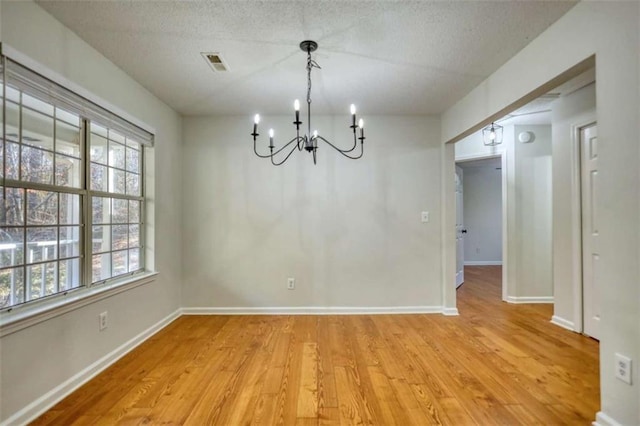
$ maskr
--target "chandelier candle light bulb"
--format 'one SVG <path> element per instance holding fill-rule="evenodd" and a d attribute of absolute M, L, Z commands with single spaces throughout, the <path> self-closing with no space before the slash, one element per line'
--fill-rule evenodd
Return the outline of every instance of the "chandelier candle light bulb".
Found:
<path fill-rule="evenodd" d="M 254 137 L 258 135 L 257 132 L 257 125 L 259 124 L 260 120 L 260 115 L 258 114 L 256 114 L 254 118 L 254 124 L 253 133 Z"/>
<path fill-rule="evenodd" d="M 255 115 L 253 133 L 254 153 L 261 158 L 269 158 L 273 165 L 279 166 L 283 164 L 293 153 L 297 149 L 299 151 L 305 150 L 311 153 L 313 157 L 314 164 L 316 164 L 316 152 L 318 148 L 318 141 L 322 141 L 342 155 L 350 159 L 358 159 L 362 157 L 363 153 L 364 137 L 363 120 L 360 119 L 357 126 L 356 109 L 355 104 L 351 104 L 350 109 L 352 117 L 352 122 L 350 128 L 353 128 L 353 145 L 349 148 L 342 149 L 332 143 L 323 137 L 318 135 L 318 130 L 311 131 L 311 72 L 313 68 L 321 68 L 311 57 L 311 53 L 315 51 L 318 46 L 315 41 L 307 40 L 300 43 L 300 49 L 307 53 L 307 129 L 307 133 L 301 136 L 300 133 L 300 102 L 297 98 L 294 102 L 295 120 L 293 124 L 296 126 L 296 136 L 280 148 L 274 151 L 274 129 L 269 129 L 269 154 L 260 154 L 257 149 L 257 129 L 260 119 L 259 114 Z M 358 145 L 357 140 L 361 141 L 359 153 L 354 152 Z M 359 126 L 360 130 L 360 138 L 357 137 L 356 130 Z M 284 158 L 280 161 L 275 161 L 276 156 Z"/>

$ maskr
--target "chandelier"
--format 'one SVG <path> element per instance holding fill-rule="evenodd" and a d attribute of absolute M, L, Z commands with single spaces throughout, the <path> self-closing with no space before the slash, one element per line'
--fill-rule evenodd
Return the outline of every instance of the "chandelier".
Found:
<path fill-rule="evenodd" d="M 495 146 L 501 144 L 503 139 L 503 127 L 493 122 L 489 125 L 482 129 L 483 142 L 485 146 Z"/>
<path fill-rule="evenodd" d="M 296 98 L 294 102 L 295 118 L 296 136 L 277 150 L 274 144 L 274 130 L 269 128 L 269 154 L 261 154 L 257 151 L 256 142 L 258 135 L 258 125 L 260 121 L 260 114 L 255 115 L 252 135 L 255 154 L 261 158 L 269 158 L 273 165 L 278 166 L 284 163 L 296 149 L 300 151 L 305 150 L 312 154 L 314 164 L 316 164 L 316 152 L 318 148 L 318 140 L 323 142 L 344 156 L 350 159 L 359 159 L 363 156 L 364 130 L 364 122 L 361 117 L 357 122 L 355 105 L 350 105 L 351 121 L 350 127 L 353 132 L 353 146 L 348 149 L 341 149 L 320 135 L 317 130 L 311 131 L 311 89 L 312 85 L 311 78 L 312 68 L 322 68 L 310 56 L 319 46 L 315 41 L 308 40 L 300 42 L 300 49 L 307 53 L 307 111 L 307 133 L 301 136 L 300 127 L 303 123 L 300 119 L 300 102 Z M 355 150 L 360 140 L 360 150 Z M 360 137 L 357 136 L 357 129 L 359 129 Z"/>

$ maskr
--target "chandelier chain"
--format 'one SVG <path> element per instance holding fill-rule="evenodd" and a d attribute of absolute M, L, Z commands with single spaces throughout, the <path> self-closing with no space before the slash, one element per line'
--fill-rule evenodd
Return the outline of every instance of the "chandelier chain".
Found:
<path fill-rule="evenodd" d="M 311 73 L 313 67 L 320 69 L 322 68 L 311 58 L 311 53 L 309 49 L 307 52 L 307 69 L 308 79 L 307 84 L 308 82 L 307 99 L 307 103 L 311 105 L 311 90 L 312 86 Z"/>

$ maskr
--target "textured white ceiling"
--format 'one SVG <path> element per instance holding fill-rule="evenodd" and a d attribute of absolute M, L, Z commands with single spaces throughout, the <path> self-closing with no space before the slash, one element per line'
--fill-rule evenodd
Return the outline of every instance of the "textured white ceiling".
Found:
<path fill-rule="evenodd" d="M 574 5 L 572 1 L 294 1 L 39 1 L 41 6 L 174 109 L 183 114 L 220 114 L 291 113 L 293 98 L 304 99 L 306 90 L 305 54 L 298 47 L 300 41 L 311 38 L 320 44 L 314 56 L 322 69 L 313 71 L 313 111 L 323 113 L 348 113 L 349 103 L 356 103 L 363 114 L 436 114 L 444 111 L 499 67 Z M 227 73 L 213 73 L 199 52 L 221 52 L 231 70 Z"/>

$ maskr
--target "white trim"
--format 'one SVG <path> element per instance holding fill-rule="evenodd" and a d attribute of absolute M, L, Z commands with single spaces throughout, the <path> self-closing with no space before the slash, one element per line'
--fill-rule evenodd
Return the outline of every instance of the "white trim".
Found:
<path fill-rule="evenodd" d="M 502 213 L 502 258 L 503 263 L 502 274 L 502 300 L 505 301 L 508 294 L 508 281 L 509 272 L 508 267 L 509 249 L 508 206 L 509 208 L 508 174 L 510 170 L 508 166 L 508 160 L 507 147 L 505 147 L 501 154 L 501 167 Z M 512 261 L 510 268 L 513 269 L 516 265 Z"/>
<path fill-rule="evenodd" d="M 457 308 L 443 308 L 442 311 L 443 315 L 448 316 L 459 316 L 459 313 Z"/>
<path fill-rule="evenodd" d="M 156 129 L 148 124 L 126 112 L 86 89 L 29 57 L 2 41 L 1 46 L 2 54 L 48 79 L 70 90 L 105 109 L 148 132 L 154 135 L 156 134 Z"/>
<path fill-rule="evenodd" d="M 581 333 L 584 329 L 583 299 L 582 232 L 582 205 L 581 192 L 582 190 L 580 132 L 581 129 L 597 122 L 596 112 L 592 110 L 575 117 L 570 127 L 571 135 L 571 219 L 572 223 L 571 232 L 571 245 L 573 248 L 571 255 L 573 297 L 574 325 L 574 330 Z"/>
<path fill-rule="evenodd" d="M 565 329 L 576 332 L 574 323 L 570 321 L 555 315 L 553 315 L 551 320 L 550 322 L 555 325 L 559 326 Z"/>
<path fill-rule="evenodd" d="M 105 284 L 72 291 L 67 294 L 61 294 L 23 305 L 19 305 L 4 311 L 0 312 L 0 338 L 39 323 L 115 295 L 155 281 L 158 272 L 147 272 L 139 275 L 129 276 L 124 279 Z"/>
<path fill-rule="evenodd" d="M 182 308 L 183 315 L 360 315 L 383 314 L 423 314 L 444 313 L 449 309 L 438 306 L 404 306 L 400 307 L 186 307 Z"/>
<path fill-rule="evenodd" d="M 501 261 L 465 261 L 464 264 L 466 266 L 486 266 L 501 265 L 504 263 Z"/>
<path fill-rule="evenodd" d="M 594 426 L 623 426 L 623 425 L 605 413 L 601 411 L 599 411 L 596 415 L 596 420 L 591 424 Z"/>
<path fill-rule="evenodd" d="M 2 422 L 0 425 L 26 424 L 34 420 L 54 405 L 63 399 L 75 390 L 87 382 L 135 348 L 179 317 L 182 311 L 179 309 L 169 315 L 104 356 L 23 408 Z"/>
<path fill-rule="evenodd" d="M 458 163 L 474 161 L 486 159 L 489 159 L 501 157 L 505 152 L 505 149 L 492 153 L 481 153 L 455 157 L 455 163 Z"/>
<path fill-rule="evenodd" d="M 521 297 L 507 296 L 507 302 L 514 304 L 535 304 L 550 303 L 554 303 L 554 297 L 552 296 L 525 297 Z"/>

